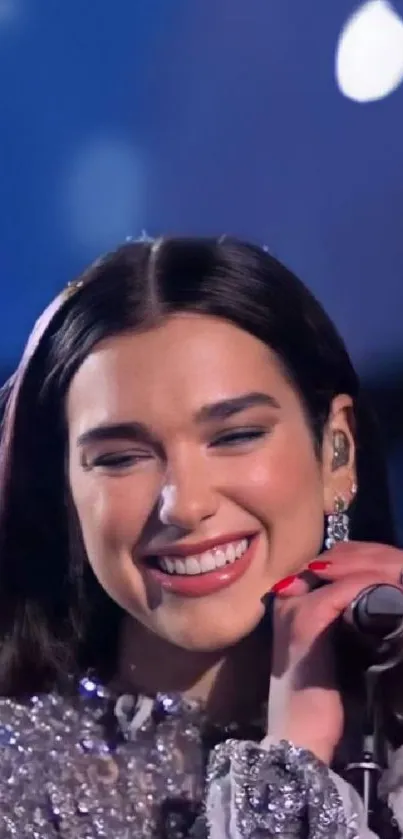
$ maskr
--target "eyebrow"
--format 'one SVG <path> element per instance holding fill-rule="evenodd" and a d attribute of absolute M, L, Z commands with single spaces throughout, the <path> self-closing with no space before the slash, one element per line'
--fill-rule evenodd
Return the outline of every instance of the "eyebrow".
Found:
<path fill-rule="evenodd" d="M 280 406 L 279 402 L 271 395 L 261 392 L 251 392 L 242 395 L 205 405 L 196 411 L 194 419 L 197 424 L 202 424 L 215 420 L 224 420 L 253 407 L 262 406 L 278 410 Z M 144 423 L 138 422 L 126 422 L 101 425 L 91 428 L 79 435 L 77 443 L 80 447 L 92 443 L 116 440 L 131 440 L 136 441 L 140 439 L 155 444 L 157 440 Z"/>
<path fill-rule="evenodd" d="M 195 417 L 196 422 L 205 422 L 210 420 L 225 419 L 229 418 L 238 413 L 257 406 L 264 406 L 279 409 L 280 405 L 274 397 L 268 394 L 261 392 L 250 392 L 245 394 L 213 403 L 202 407 L 196 412 Z"/>

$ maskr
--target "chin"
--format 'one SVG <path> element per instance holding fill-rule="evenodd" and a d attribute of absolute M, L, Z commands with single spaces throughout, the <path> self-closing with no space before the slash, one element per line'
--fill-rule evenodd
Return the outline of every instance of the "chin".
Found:
<path fill-rule="evenodd" d="M 238 614 L 237 620 L 231 619 L 226 615 L 207 622 L 203 625 L 194 624 L 186 628 L 181 627 L 174 639 L 171 634 L 170 640 L 177 646 L 188 651 L 212 653 L 235 646 L 251 634 L 260 622 L 263 616 L 263 609 L 253 615 L 245 616 L 243 621 Z"/>

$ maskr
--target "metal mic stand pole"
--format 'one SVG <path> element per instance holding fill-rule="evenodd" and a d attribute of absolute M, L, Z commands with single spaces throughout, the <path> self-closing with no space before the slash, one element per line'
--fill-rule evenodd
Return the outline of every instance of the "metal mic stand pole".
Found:
<path fill-rule="evenodd" d="M 346 773 L 351 776 L 351 781 L 362 796 L 368 826 L 376 832 L 375 819 L 379 810 L 378 783 L 380 777 L 387 765 L 388 749 L 385 727 L 384 704 L 381 692 L 380 678 L 383 672 L 393 669 L 403 658 L 403 593 L 401 588 L 385 584 L 369 587 L 352 605 L 350 615 L 356 628 L 367 642 L 367 652 L 370 658 L 363 653 L 366 666 L 364 670 L 366 710 L 362 739 L 362 745 L 359 759 L 346 766 Z"/>
<path fill-rule="evenodd" d="M 366 709 L 362 739 L 361 753 L 358 760 L 348 764 L 345 771 L 347 776 L 351 775 L 351 781 L 360 794 L 363 802 L 367 825 L 374 830 L 373 820 L 378 799 L 377 791 L 379 779 L 387 764 L 386 753 L 386 745 L 383 732 L 382 705 L 378 698 L 378 691 L 380 670 L 377 666 L 368 668 L 365 675 Z"/>

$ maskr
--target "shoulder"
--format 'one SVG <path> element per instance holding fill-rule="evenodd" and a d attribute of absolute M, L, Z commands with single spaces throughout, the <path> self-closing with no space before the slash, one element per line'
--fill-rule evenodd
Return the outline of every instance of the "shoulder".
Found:
<path fill-rule="evenodd" d="M 63 776 L 74 763 L 78 742 L 85 743 L 85 738 L 101 739 L 101 720 L 104 715 L 104 703 L 73 696 L 63 696 L 56 693 L 48 693 L 19 700 L 0 697 L 0 837 L 31 835 L 23 831 L 38 824 L 38 834 L 42 837 L 52 836 L 54 818 L 49 814 L 56 812 L 64 782 L 71 779 Z"/>
<path fill-rule="evenodd" d="M 53 751 L 59 746 L 64 750 L 68 741 L 72 741 L 85 732 L 100 729 L 109 701 L 106 694 L 97 689 L 90 693 L 86 691 L 64 695 L 55 691 L 17 699 L 0 697 L 0 754 L 7 750 L 16 751 L 20 753 L 46 750 L 51 744 Z"/>
<path fill-rule="evenodd" d="M 46 753 L 51 751 L 51 698 L 46 696 L 40 700 L 34 697 L 24 700 L 0 698 L 0 799 L 2 803 L 0 815 L 0 835 L 7 837 L 29 835 L 28 831 L 33 826 L 36 816 L 43 831 L 46 827 L 46 806 L 45 781 L 47 766 Z M 46 832 L 40 835 L 47 836 Z"/>

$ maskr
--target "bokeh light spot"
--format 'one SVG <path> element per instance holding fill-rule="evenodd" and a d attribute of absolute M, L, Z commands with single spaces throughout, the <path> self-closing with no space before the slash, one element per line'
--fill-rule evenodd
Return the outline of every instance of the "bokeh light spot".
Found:
<path fill-rule="evenodd" d="M 369 102 L 378 100 L 392 93 L 403 82 L 403 22 L 391 4 L 385 0 L 368 0 L 348 20 L 340 35 L 336 53 L 336 79 L 341 92 L 347 97 L 357 102 Z"/>
<path fill-rule="evenodd" d="M 96 138 L 80 149 L 67 170 L 66 203 L 69 232 L 77 245 L 90 250 L 101 250 L 114 246 L 143 227 L 143 206 L 145 171 L 141 154 L 128 142 L 122 139 L 104 138 Z"/>

